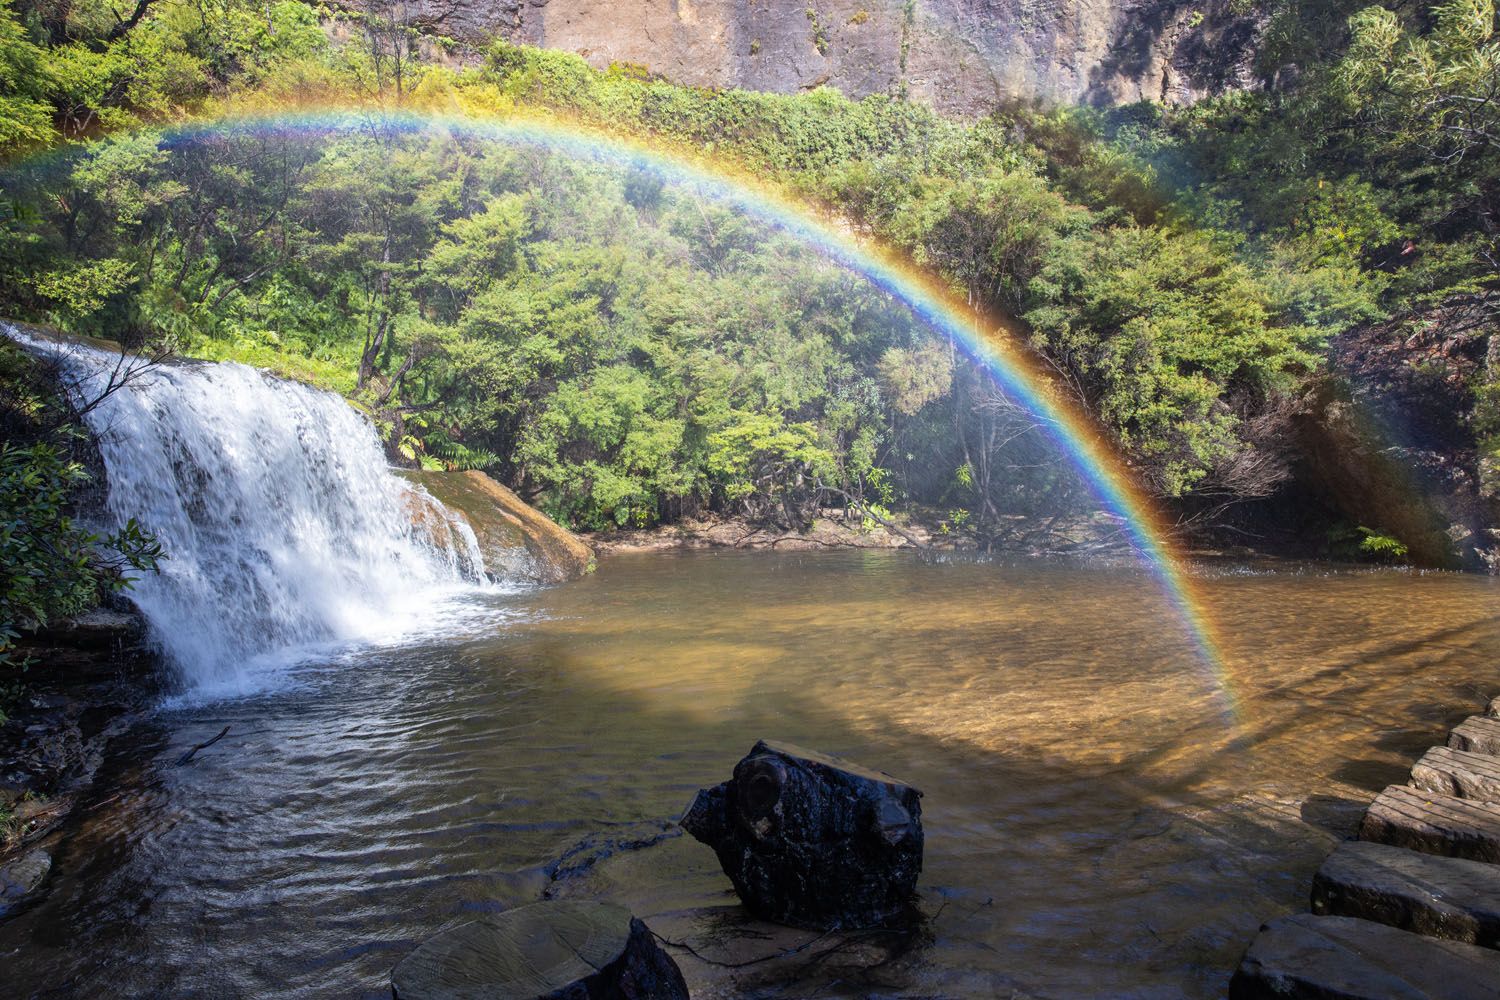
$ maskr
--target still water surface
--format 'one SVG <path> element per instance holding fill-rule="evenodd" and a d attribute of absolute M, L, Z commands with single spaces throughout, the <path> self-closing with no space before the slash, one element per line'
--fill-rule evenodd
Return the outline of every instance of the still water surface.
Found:
<path fill-rule="evenodd" d="M 1193 575 L 1229 651 L 1221 669 L 1202 664 L 1145 574 L 1095 566 L 920 559 L 900 552 L 658 554 L 614 557 L 583 582 L 543 591 L 465 599 L 433 634 L 300 667 L 263 695 L 160 712 L 131 735 L 117 761 L 128 791 L 86 810 L 60 849 L 50 897 L 0 926 L 0 976 L 11 996 L 388 996 L 390 967 L 430 932 L 549 893 L 622 900 L 665 936 L 732 963 L 807 943 L 794 957 L 732 969 L 674 952 L 697 997 L 1216 997 L 1260 921 L 1304 907 L 1311 872 L 1381 786 L 1403 778 L 1414 756 L 1500 688 L 1500 590 L 1484 577 L 1387 571 L 1200 567 Z M 798 742 L 890 771 L 925 790 L 924 930 L 893 953 L 774 932 L 744 920 L 711 852 L 668 826 L 699 786 L 719 781 L 760 736 Z M 183 767 L 173 761 L 228 723 L 231 734 Z"/>

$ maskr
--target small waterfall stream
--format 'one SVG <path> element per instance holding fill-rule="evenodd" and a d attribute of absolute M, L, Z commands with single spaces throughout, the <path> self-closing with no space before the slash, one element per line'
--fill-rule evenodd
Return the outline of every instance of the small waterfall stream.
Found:
<path fill-rule="evenodd" d="M 373 426 L 337 395 L 276 378 L 242 364 L 186 363 L 156 367 L 85 415 L 106 467 L 108 531 L 133 517 L 160 540 L 168 557 L 157 574 L 143 574 L 129 594 L 149 620 L 152 640 L 180 674 L 190 696 L 232 695 L 262 687 L 268 674 L 314 645 L 390 638 L 415 625 L 441 595 L 483 579 L 483 559 L 468 523 L 390 472 Z M 1 330 L 31 349 L 58 358 L 75 394 L 87 400 L 101 393 L 120 356 L 80 345 L 40 341 L 8 328 Z"/>

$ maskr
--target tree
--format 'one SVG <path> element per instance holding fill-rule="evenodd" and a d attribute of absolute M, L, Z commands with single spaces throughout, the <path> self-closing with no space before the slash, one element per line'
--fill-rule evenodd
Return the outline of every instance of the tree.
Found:
<path fill-rule="evenodd" d="M 1483 153 L 1500 154 L 1500 39 L 1496 39 L 1496 8 L 1494 0 L 1455 0 L 1433 8 L 1433 30 L 1421 35 L 1405 28 L 1395 12 L 1379 6 L 1367 7 L 1350 18 L 1351 44 L 1336 73 L 1350 107 L 1357 109 L 1358 120 L 1396 144 L 1415 144 L 1439 162 L 1450 163 Z"/>
<path fill-rule="evenodd" d="M 27 38 L 25 29 L 9 5 L 0 5 L 0 159 L 51 142 L 55 136 L 52 123 L 53 109 L 48 97 L 51 73 L 44 51 Z"/>

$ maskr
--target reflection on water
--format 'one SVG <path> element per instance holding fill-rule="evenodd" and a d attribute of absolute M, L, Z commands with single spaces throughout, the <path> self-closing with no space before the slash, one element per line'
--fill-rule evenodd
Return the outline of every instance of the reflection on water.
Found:
<path fill-rule="evenodd" d="M 525 595 L 486 595 L 505 623 L 493 631 L 474 628 L 471 608 L 458 635 L 365 652 L 302 674 L 296 686 L 249 700 L 167 712 L 135 735 L 128 793 L 90 808 L 62 849 L 50 898 L 0 927 L 0 966 L 20 994 L 388 996 L 388 969 L 425 934 L 534 896 L 548 885 L 543 865 L 577 843 L 675 816 L 699 786 L 718 781 L 759 736 L 798 742 L 892 771 L 925 790 L 927 936 L 911 951 L 860 976 L 826 976 L 799 984 L 677 956 L 697 996 L 1215 996 L 1260 921 L 1304 906 L 1309 876 L 1335 839 L 1348 833 L 1369 797 L 1500 683 L 1495 583 L 1476 577 L 1378 572 L 1201 570 L 1200 586 L 1231 655 L 1221 672 L 1200 663 L 1147 575 L 1095 567 L 920 560 L 898 552 L 813 554 L 686 554 L 612 558 L 584 582 Z M 682 837 L 605 861 L 560 890 L 621 899 L 673 939 L 701 934 L 734 903 L 710 851 Z M 173 760 L 227 723 L 232 734 L 181 768 Z M 1233 686 L 1239 715 L 1228 715 L 1220 682 Z"/>

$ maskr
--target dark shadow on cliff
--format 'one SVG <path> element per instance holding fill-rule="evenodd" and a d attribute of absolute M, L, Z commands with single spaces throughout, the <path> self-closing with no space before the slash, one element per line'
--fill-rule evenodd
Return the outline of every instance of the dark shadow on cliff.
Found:
<path fill-rule="evenodd" d="M 1196 93 L 1214 93 L 1251 83 L 1250 69 L 1262 25 L 1255 15 L 1237 12 L 1231 0 L 1217 0 L 1207 6 L 1175 0 L 1160 0 L 1124 10 L 1115 29 L 1115 41 L 1106 56 L 1089 71 L 1089 85 L 1082 102 L 1103 108 L 1120 102 L 1116 87 L 1122 80 L 1138 84 L 1144 97 L 1170 100 L 1175 75 Z M 1165 47 L 1165 70 L 1155 67 Z M 1133 95 L 1126 89 L 1127 101 Z"/>

